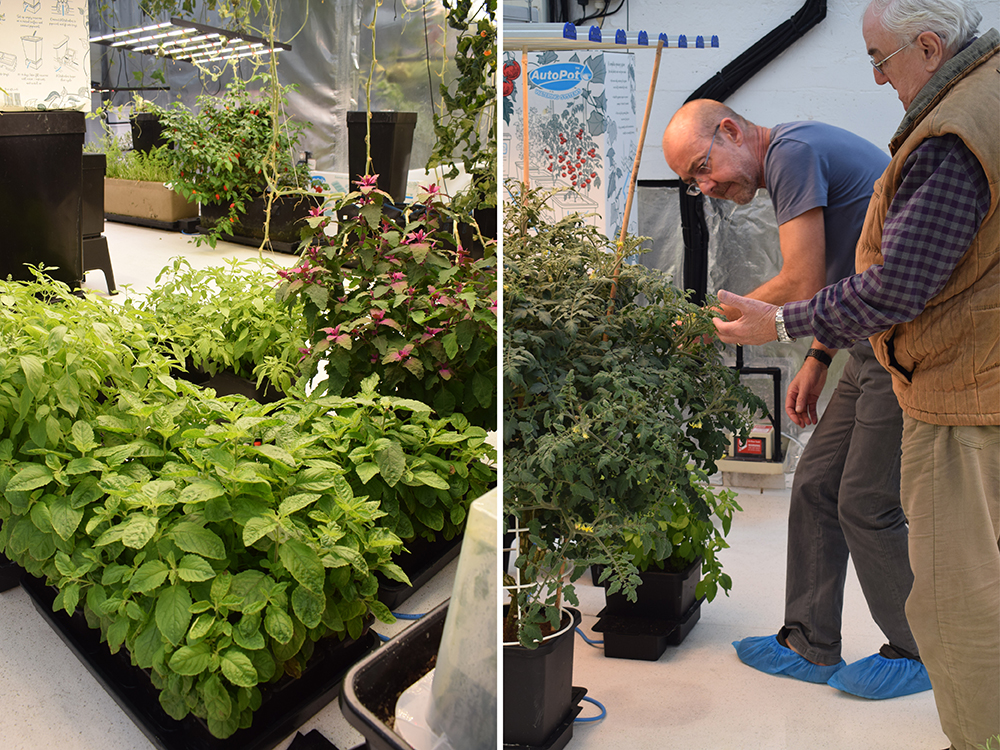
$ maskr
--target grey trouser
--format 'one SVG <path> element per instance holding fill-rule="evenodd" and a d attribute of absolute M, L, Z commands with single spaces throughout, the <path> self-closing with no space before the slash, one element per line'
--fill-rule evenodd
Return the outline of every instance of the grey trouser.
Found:
<path fill-rule="evenodd" d="M 908 561 L 906 519 L 900 503 L 900 472 L 902 413 L 892 389 L 891 377 L 877 361 L 868 342 L 860 342 L 849 350 L 850 358 L 827 407 L 802 453 L 794 476 L 789 515 L 787 555 L 785 628 L 791 630 L 787 637 L 790 645 L 806 658 L 818 664 L 833 665 L 840 661 L 842 612 L 848 557 L 852 560 L 873 619 L 892 646 L 916 655 L 918 648 L 907 623 L 904 607 L 914 579 Z M 877 652 L 881 644 L 873 644 L 871 652 Z"/>

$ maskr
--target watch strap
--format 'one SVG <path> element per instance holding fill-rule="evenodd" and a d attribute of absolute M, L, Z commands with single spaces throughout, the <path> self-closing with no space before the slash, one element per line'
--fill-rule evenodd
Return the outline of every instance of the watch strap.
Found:
<path fill-rule="evenodd" d="M 832 358 L 826 351 L 816 348 L 810 348 L 807 352 L 805 356 L 807 358 L 811 357 L 816 359 L 828 367 L 830 367 L 832 363 Z"/>

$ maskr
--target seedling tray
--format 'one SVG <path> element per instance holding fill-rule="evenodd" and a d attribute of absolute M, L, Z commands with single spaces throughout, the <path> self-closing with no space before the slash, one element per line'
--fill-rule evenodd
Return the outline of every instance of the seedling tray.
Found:
<path fill-rule="evenodd" d="M 261 687 L 262 705 L 254 714 L 252 726 L 223 739 L 212 736 L 203 722 L 190 715 L 181 721 L 174 720 L 160 708 L 157 692 L 144 671 L 132 665 L 124 649 L 113 655 L 101 641 L 99 631 L 88 627 L 81 612 L 70 618 L 64 611 L 52 612 L 55 590 L 33 576 L 24 575 L 22 585 L 31 597 L 37 610 L 155 747 L 161 750 L 271 750 L 321 709 L 337 697 L 343 677 L 354 664 L 377 648 L 379 643 L 377 635 L 370 631 L 356 641 L 331 642 L 328 649 L 317 643 L 314 655 L 303 675 L 298 680 L 286 679 Z"/>
<path fill-rule="evenodd" d="M 392 720 L 399 696 L 428 672 L 435 664 L 446 618 L 448 601 L 445 601 L 372 654 L 352 667 L 346 676 L 339 700 L 342 713 L 349 724 L 362 733 L 366 739 L 369 750 L 413 750 L 411 745 L 399 735 L 386 722 Z"/>

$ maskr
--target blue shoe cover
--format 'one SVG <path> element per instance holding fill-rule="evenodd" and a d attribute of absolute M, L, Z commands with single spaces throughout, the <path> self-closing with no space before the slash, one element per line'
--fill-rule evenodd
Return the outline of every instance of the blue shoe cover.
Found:
<path fill-rule="evenodd" d="M 828 684 L 842 691 L 868 699 L 885 699 L 913 694 L 932 689 L 925 666 L 918 661 L 906 658 L 890 659 L 878 654 L 874 654 L 851 664 L 839 671 L 829 679 Z"/>
<path fill-rule="evenodd" d="M 760 636 L 747 638 L 733 643 L 739 657 L 745 664 L 768 674 L 788 676 L 803 681 L 820 684 L 827 683 L 836 672 L 846 665 L 842 659 L 838 664 L 827 666 L 814 664 L 791 649 L 781 645 L 776 636 Z"/>

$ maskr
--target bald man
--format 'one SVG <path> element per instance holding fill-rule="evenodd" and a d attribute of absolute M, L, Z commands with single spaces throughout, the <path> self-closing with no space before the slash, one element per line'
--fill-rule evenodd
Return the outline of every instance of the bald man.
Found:
<path fill-rule="evenodd" d="M 835 351 L 814 340 L 799 373 L 789 386 L 789 398 L 801 394 L 810 408 L 789 414 L 798 425 L 817 424 L 795 471 L 789 515 L 784 625 L 776 635 L 745 638 L 733 643 L 741 660 L 760 671 L 833 686 L 867 698 L 890 698 L 931 689 L 903 610 L 913 580 L 907 553 L 907 527 L 899 496 L 902 415 L 887 372 L 878 363 L 867 339 L 852 346 L 840 381 L 821 419 L 816 408 Z M 768 128 L 753 124 L 719 101 L 701 100 L 688 103 L 671 118 L 662 143 L 668 166 L 688 185 L 687 192 L 747 204 L 761 188 L 767 189 L 777 217 L 782 264 L 780 272 L 746 295 L 775 305 L 810 297 L 820 289 L 854 273 L 855 250 L 874 185 L 890 158 L 869 142 L 845 130 L 817 122 L 792 122 Z M 847 666 L 841 656 L 841 627 L 844 589 L 849 555 L 854 564 L 872 616 L 888 641 L 878 652 Z M 727 318 L 739 318 L 738 309 L 722 306 Z"/>

